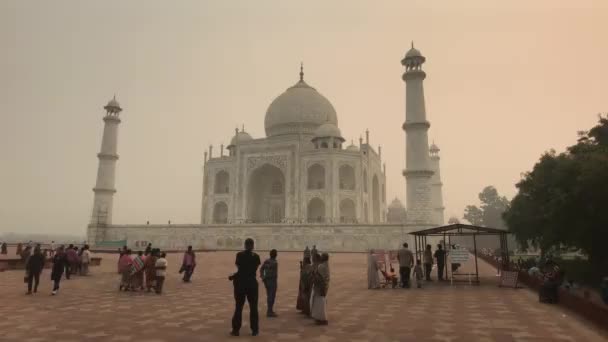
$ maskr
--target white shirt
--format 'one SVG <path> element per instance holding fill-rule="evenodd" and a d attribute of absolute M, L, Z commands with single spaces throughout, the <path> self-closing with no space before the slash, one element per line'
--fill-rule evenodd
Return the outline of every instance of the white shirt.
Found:
<path fill-rule="evenodd" d="M 156 269 L 156 276 L 161 277 L 165 277 L 166 272 L 166 268 L 168 265 L 168 263 L 166 259 L 164 258 L 160 258 L 156 261 L 155 266 L 156 267 L 166 267 L 163 269 Z"/>
<path fill-rule="evenodd" d="M 82 263 L 90 263 L 90 251 L 88 250 L 84 250 L 82 254 L 81 259 Z"/>

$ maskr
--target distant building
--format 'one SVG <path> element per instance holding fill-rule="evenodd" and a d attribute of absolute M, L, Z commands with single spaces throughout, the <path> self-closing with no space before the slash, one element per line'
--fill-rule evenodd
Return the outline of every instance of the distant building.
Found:
<path fill-rule="evenodd" d="M 406 223 L 407 219 L 407 215 L 406 210 L 404 206 L 401 201 L 397 197 L 388 205 L 387 220 L 388 223 Z"/>

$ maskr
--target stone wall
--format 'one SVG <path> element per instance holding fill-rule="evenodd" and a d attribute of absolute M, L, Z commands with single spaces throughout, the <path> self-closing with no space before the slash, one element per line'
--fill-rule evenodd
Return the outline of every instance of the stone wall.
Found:
<path fill-rule="evenodd" d="M 252 224 L 242 225 L 112 225 L 101 227 L 90 225 L 88 229 L 88 238 L 91 245 L 95 246 L 96 242 L 126 240 L 130 248 L 140 248 L 142 242 L 149 242 L 162 249 L 181 250 L 191 245 L 196 249 L 227 250 L 235 250 L 242 249 L 244 240 L 249 237 L 253 238 L 256 242 L 256 249 L 261 250 L 277 249 L 281 251 L 301 251 L 307 246 L 317 245 L 320 250 L 335 252 L 361 252 L 371 249 L 396 249 L 407 241 L 413 250 L 414 244 L 413 236 L 408 233 L 430 227 L 430 226 L 391 224 L 370 224 L 348 225 L 344 224 L 322 225 L 307 224 L 297 225 L 269 224 L 262 225 Z"/>

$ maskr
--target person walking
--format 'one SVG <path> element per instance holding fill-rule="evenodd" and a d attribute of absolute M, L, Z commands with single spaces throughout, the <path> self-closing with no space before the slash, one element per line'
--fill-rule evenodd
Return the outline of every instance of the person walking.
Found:
<path fill-rule="evenodd" d="M 307 244 L 303 252 L 303 258 L 302 260 L 306 259 L 308 257 L 310 260 L 311 256 L 311 252 Z"/>
<path fill-rule="evenodd" d="M 438 280 L 444 280 L 443 275 L 444 268 L 445 264 L 445 255 L 446 257 L 445 250 L 443 250 L 441 243 L 437 245 L 437 250 L 435 251 L 434 256 L 436 258 L 437 262 L 437 266 Z"/>
<path fill-rule="evenodd" d="M 424 251 L 423 259 L 424 263 L 424 268 L 426 281 L 432 281 L 431 276 L 432 269 L 433 263 L 433 258 L 432 247 L 429 243 Z"/>
<path fill-rule="evenodd" d="M 67 262 L 65 266 L 66 279 L 70 279 L 71 274 L 76 271 L 77 262 L 78 260 L 78 256 L 73 244 L 70 244 L 65 252 L 66 256 Z"/>
<path fill-rule="evenodd" d="M 398 259 L 400 267 L 400 273 L 402 285 L 403 288 L 410 288 L 410 277 L 411 269 L 414 264 L 414 259 L 413 254 L 408 248 L 408 244 L 404 243 L 402 248 L 398 252 Z"/>
<path fill-rule="evenodd" d="M 26 265 L 26 269 L 28 288 L 27 295 L 32 295 L 32 284 L 33 286 L 33 292 L 36 293 L 38 288 L 40 275 L 44 267 L 45 261 L 45 257 L 38 246 L 34 250 L 33 254 L 30 257 Z"/>
<path fill-rule="evenodd" d="M 188 248 L 183 257 L 182 267 L 180 271 L 184 273 L 184 275 L 182 280 L 185 282 L 190 282 L 194 269 L 196 265 L 196 261 L 195 254 L 192 248 L 192 246 L 188 246 Z"/>
<path fill-rule="evenodd" d="M 242 312 L 246 299 L 249 304 L 250 310 L 250 326 L 253 336 L 259 335 L 258 310 L 258 284 L 256 278 L 257 270 L 261 263 L 258 255 L 253 252 L 254 246 L 254 240 L 248 237 L 245 241 L 245 250 L 237 253 L 235 264 L 237 267 L 237 272 L 229 276 L 229 280 L 233 281 L 235 304 L 235 309 L 232 321 L 232 330 L 229 335 L 235 336 L 239 336 L 239 332 L 242 324 Z"/>
<path fill-rule="evenodd" d="M 64 247 L 60 246 L 53 257 L 53 266 L 51 274 L 51 279 L 53 282 L 53 286 L 52 295 L 56 295 L 59 288 L 60 282 L 65 269 L 69 269 L 67 258 Z"/>
<path fill-rule="evenodd" d="M 273 248 L 270 252 L 270 258 L 265 261 L 260 269 L 260 276 L 264 284 L 267 294 L 267 317 L 277 317 L 278 315 L 274 312 L 273 308 L 276 296 L 277 289 L 278 283 L 278 263 L 276 259 L 277 257 L 277 250 Z"/>

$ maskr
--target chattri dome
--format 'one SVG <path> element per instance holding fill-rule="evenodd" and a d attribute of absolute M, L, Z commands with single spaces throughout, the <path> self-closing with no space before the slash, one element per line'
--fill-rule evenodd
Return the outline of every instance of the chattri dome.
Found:
<path fill-rule="evenodd" d="M 341 131 L 335 124 L 327 122 L 317 128 L 314 132 L 314 134 L 315 138 L 319 138 L 332 137 L 342 138 Z"/>
<path fill-rule="evenodd" d="M 233 146 L 237 144 L 237 140 L 239 144 L 244 142 L 253 140 L 253 139 L 250 134 L 244 131 L 238 131 L 233 137 L 230 142 L 230 145 L 228 146 Z"/>
<path fill-rule="evenodd" d="M 272 136 L 303 133 L 304 134 L 312 134 L 318 128 L 325 123 L 330 123 L 337 127 L 338 122 L 336 111 L 330 102 L 314 88 L 309 86 L 303 79 L 303 72 L 301 72 L 299 82 L 289 88 L 272 102 L 268 108 L 265 118 L 265 130 L 268 137 Z"/>

